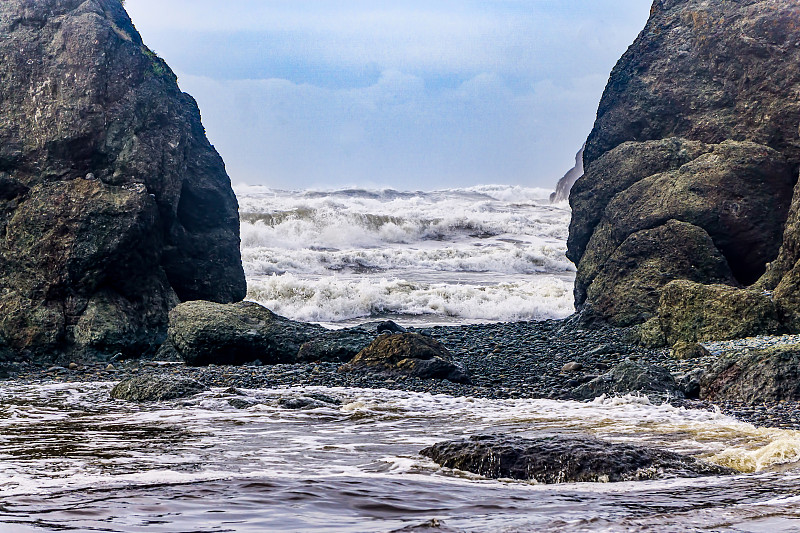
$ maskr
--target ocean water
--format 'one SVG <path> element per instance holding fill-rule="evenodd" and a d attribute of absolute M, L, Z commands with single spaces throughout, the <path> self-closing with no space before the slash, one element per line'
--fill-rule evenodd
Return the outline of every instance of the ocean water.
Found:
<path fill-rule="evenodd" d="M 5 384 L 0 390 L 0 531 L 205 532 L 358 532 L 423 531 L 511 532 L 646 531 L 800 531 L 800 432 L 777 429 L 758 429 L 717 413 L 655 405 L 635 396 L 586 403 L 542 400 L 485 400 L 396 391 L 356 389 L 259 389 L 242 391 L 257 405 L 244 409 L 230 407 L 228 393 L 219 388 L 187 400 L 139 405 L 109 399 L 111 383 L 35 385 Z M 580 483 L 552 485 L 496 480 L 442 468 L 417 452 L 434 442 L 483 433 L 504 433 L 527 436 L 554 434 L 589 434 L 617 442 L 644 442 L 742 470 L 737 476 L 613 483 Z M 321 391 L 342 400 L 340 405 L 301 411 L 280 408 L 279 399 Z M 421 526 L 434 519 L 450 529 L 427 529 Z"/>
<path fill-rule="evenodd" d="M 572 290 L 575 268 L 564 256 L 570 213 L 567 205 L 549 205 L 549 190 L 497 185 L 426 192 L 354 189 L 321 191 L 282 191 L 256 186 L 236 186 L 240 206 L 243 261 L 248 282 L 248 299 L 258 301 L 278 313 L 294 319 L 340 327 L 388 316 L 407 324 L 438 324 L 530 320 L 565 317 L 574 312 Z"/>

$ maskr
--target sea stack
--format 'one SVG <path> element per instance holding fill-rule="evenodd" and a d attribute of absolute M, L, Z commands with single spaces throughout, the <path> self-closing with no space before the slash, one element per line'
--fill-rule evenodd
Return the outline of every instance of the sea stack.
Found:
<path fill-rule="evenodd" d="M 0 345 L 15 357 L 49 361 L 73 355 L 102 358 L 117 353 L 136 355 L 155 348 L 165 339 L 169 310 L 181 301 L 200 299 L 222 302 L 241 301 L 247 290 L 240 259 L 238 206 L 221 158 L 207 140 L 195 100 L 179 90 L 176 77 L 164 61 L 145 46 L 119 0 L 5 0 L 0 3 L 0 323 Z"/>
<path fill-rule="evenodd" d="M 659 319 L 663 287 L 675 279 L 706 285 L 758 288 L 769 299 L 771 290 L 785 329 L 800 327 L 800 272 L 794 269 L 800 253 L 800 192 L 793 193 L 800 166 L 800 4 L 784 0 L 730 2 L 721 0 L 655 0 L 646 27 L 613 69 L 584 152 L 585 173 L 569 194 L 573 213 L 568 242 L 568 257 L 578 266 L 575 294 L 577 306 L 600 315 L 616 325 L 625 326 Z M 735 321 L 742 309 L 729 315 Z"/>

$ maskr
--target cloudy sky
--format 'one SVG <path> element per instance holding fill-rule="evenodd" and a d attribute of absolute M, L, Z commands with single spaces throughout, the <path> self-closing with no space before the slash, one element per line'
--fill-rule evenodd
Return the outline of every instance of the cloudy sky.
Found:
<path fill-rule="evenodd" d="M 591 129 L 600 96 L 612 66 L 642 28 L 649 14 L 650 0 L 433 0 L 422 1 L 346 0 L 127 0 L 126 7 L 146 43 L 169 63 L 178 75 L 181 88 L 197 98 L 210 140 L 222 154 L 234 183 L 261 183 L 282 188 L 361 186 L 389 186 L 402 189 L 424 189 L 494 183 L 549 187 L 573 165 L 575 153 Z"/>

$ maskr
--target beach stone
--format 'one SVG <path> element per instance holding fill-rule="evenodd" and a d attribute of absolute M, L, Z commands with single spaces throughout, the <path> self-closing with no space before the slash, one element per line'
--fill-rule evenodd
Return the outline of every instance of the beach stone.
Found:
<path fill-rule="evenodd" d="M 727 401 L 740 402 L 751 405 L 769 402 L 800 401 L 800 344 L 780 345 L 762 349 L 748 349 L 728 354 L 708 371 L 701 382 L 700 398 L 711 401 Z"/>
<path fill-rule="evenodd" d="M 265 364 L 290 363 L 295 362 L 301 345 L 327 331 L 320 326 L 293 321 L 275 314 L 268 309 L 254 302 L 242 302 L 231 304 L 221 304 L 204 301 L 193 301 L 180 304 L 171 311 L 168 335 L 169 341 L 187 364 L 197 366 L 212 364 L 240 365 L 259 360 Z"/>
<path fill-rule="evenodd" d="M 336 362 L 348 362 L 359 352 L 370 344 L 375 338 L 375 334 L 370 332 L 363 328 L 348 328 L 340 330 L 326 332 L 302 344 L 297 355 L 297 362 L 313 362 L 317 361 Z"/>
<path fill-rule="evenodd" d="M 111 391 L 111 397 L 115 399 L 138 402 L 155 401 L 164 401 L 191 396 L 208 390 L 208 388 L 195 380 L 188 378 L 164 374 L 149 374 L 130 378 L 118 383 Z"/>
<path fill-rule="evenodd" d="M 79 366 L 78 365 L 77 363 L 73 362 L 71 362 L 68 366 L 69 369 L 72 370 L 77 370 Z"/>
<path fill-rule="evenodd" d="M 247 290 L 241 261 L 237 202 L 221 157 L 208 142 L 195 101 L 179 89 L 176 77 L 168 65 L 145 45 L 119 0 L 3 0 L 0 4 L 0 184 L 0 333 L 18 358 L 50 364 L 67 360 L 103 360 L 120 351 L 130 358 L 152 353 L 165 339 L 169 310 L 181 300 L 205 299 L 223 302 L 242 300 Z"/>
<path fill-rule="evenodd" d="M 377 334 L 387 333 L 405 333 L 409 330 L 397 324 L 394 321 L 388 320 L 377 324 L 376 329 Z"/>
<path fill-rule="evenodd" d="M 411 376 L 426 379 L 443 379 L 458 383 L 471 383 L 470 379 L 464 370 L 454 362 L 451 354 L 443 344 L 432 338 L 415 333 L 400 333 L 391 335 L 381 335 L 354 357 L 352 361 L 340 367 L 339 372 L 374 373 L 388 377 L 403 376 Z"/>
<path fill-rule="evenodd" d="M 700 368 L 696 368 L 688 372 L 676 374 L 673 374 L 677 387 L 682 391 L 687 399 L 699 399 L 701 390 L 702 383 L 706 373 L 704 369 Z"/>
<path fill-rule="evenodd" d="M 639 445 L 607 442 L 593 437 L 576 435 L 531 438 L 492 435 L 488 436 L 475 436 L 468 439 L 438 443 L 422 450 L 420 454 L 430 458 L 442 466 L 466 471 L 492 478 L 507 478 L 547 484 L 583 482 L 611 482 L 647 480 L 651 479 L 735 474 L 734 470 L 708 463 L 677 453 Z"/>
<path fill-rule="evenodd" d="M 672 346 L 671 354 L 674 359 L 682 360 L 702 358 L 711 356 L 711 353 L 701 344 L 695 342 L 679 341 Z"/>
<path fill-rule="evenodd" d="M 633 360 L 629 358 L 616 365 L 608 372 L 596 378 L 573 389 L 570 396 L 575 399 L 591 399 L 604 395 L 614 395 L 618 396 L 637 393 L 645 395 L 652 399 L 662 400 L 683 398 L 684 394 L 678 387 L 669 371 L 663 367 Z"/>
<path fill-rule="evenodd" d="M 570 373 L 578 371 L 583 369 L 584 365 L 579 362 L 573 361 L 564 365 L 561 370 L 562 373 Z"/>
<path fill-rule="evenodd" d="M 782 329 L 777 308 L 768 296 L 761 291 L 744 289 L 722 285 L 706 285 L 683 280 L 669 282 L 662 290 L 658 310 L 658 319 L 666 340 L 671 345 L 681 341 L 691 343 L 702 341 L 734 339 L 760 335 L 770 335 L 780 333 Z"/>

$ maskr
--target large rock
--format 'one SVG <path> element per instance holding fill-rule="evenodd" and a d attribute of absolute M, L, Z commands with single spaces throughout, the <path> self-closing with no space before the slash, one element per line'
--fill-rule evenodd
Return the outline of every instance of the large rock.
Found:
<path fill-rule="evenodd" d="M 168 335 L 171 344 L 187 364 L 199 366 L 211 364 L 223 364 L 238 365 L 258 361 L 264 364 L 291 363 L 296 362 L 301 345 L 326 332 L 324 327 L 293 321 L 275 314 L 268 309 L 254 302 L 240 302 L 232 304 L 220 304 L 204 301 L 191 301 L 179 305 L 171 311 Z"/>
<path fill-rule="evenodd" d="M 355 356 L 352 361 L 340 367 L 340 372 L 352 372 L 393 376 L 411 376 L 426 379 L 444 379 L 458 383 L 470 383 L 470 379 L 465 371 L 453 361 L 452 356 L 443 344 L 432 338 L 414 333 L 402 333 L 398 334 L 383 334 Z"/>
<path fill-rule="evenodd" d="M 604 374 L 575 388 L 570 394 L 572 398 L 581 400 L 592 399 L 603 395 L 618 396 L 633 394 L 642 394 L 653 400 L 666 401 L 673 399 L 684 399 L 684 394 L 669 371 L 662 367 L 629 359 L 626 359 Z"/>
<path fill-rule="evenodd" d="M 800 50 L 796 45 L 800 6 L 793 2 L 767 0 L 732 3 L 720 0 L 655 0 L 648 25 L 614 68 L 599 107 L 597 119 L 584 151 L 585 174 L 574 186 L 570 197 L 573 213 L 567 254 L 577 265 L 576 302 L 579 307 L 586 305 L 620 324 L 645 321 L 656 313 L 658 289 L 674 278 L 738 286 L 756 283 L 783 244 L 785 248 L 763 288 L 776 291 L 776 302 L 787 316 L 800 307 L 795 284 L 788 278 L 779 292 L 778 287 L 797 262 L 799 238 L 788 237 L 800 224 L 794 223 L 800 213 L 800 204 L 788 213 L 800 161 L 800 102 L 796 96 L 800 86 L 800 72 L 794 67 L 800 60 Z M 706 273 L 670 269 L 652 288 L 654 293 L 633 312 L 623 300 L 641 282 L 638 275 L 621 278 L 616 272 L 626 261 L 632 271 L 643 258 L 636 248 L 625 244 L 629 237 L 645 231 L 655 231 L 673 219 L 701 228 L 727 263 L 733 278 L 720 280 L 717 269 Z M 646 261 L 665 264 L 676 257 L 696 258 L 696 240 L 690 240 L 686 245 L 654 252 Z M 607 287 L 617 282 L 615 294 L 608 295 Z"/>
<path fill-rule="evenodd" d="M 0 334 L 16 353 L 49 360 L 61 353 L 101 357 L 119 352 L 132 356 L 157 347 L 165 339 L 168 311 L 181 300 L 200 298 L 223 302 L 241 300 L 246 290 L 239 250 L 238 208 L 223 162 L 206 138 L 195 101 L 180 91 L 171 69 L 144 45 L 119 0 L 7 0 L 0 3 L 0 169 L 0 305 Z"/>
<path fill-rule="evenodd" d="M 333 331 L 329 331 L 304 343 L 300 348 L 297 357 L 297 362 L 315 362 L 319 361 L 332 362 L 347 362 L 353 359 L 358 353 L 371 344 L 375 338 L 375 334 L 362 327 L 357 327 Z"/>
<path fill-rule="evenodd" d="M 192 379 L 164 374 L 146 374 L 121 381 L 109 392 L 112 398 L 121 400 L 137 402 L 158 401 L 163 401 L 187 397 L 206 391 L 208 387 Z"/>
<path fill-rule="evenodd" d="M 587 436 L 550 436 L 533 439 L 507 436 L 479 436 L 464 440 L 438 443 L 422 450 L 421 454 L 430 458 L 442 466 L 472 472 L 489 478 L 505 478 L 534 481 L 547 484 L 582 482 L 611 482 L 645 480 L 649 479 L 734 474 L 733 470 L 673 452 L 637 445 L 609 442 Z"/>
<path fill-rule="evenodd" d="M 782 327 L 780 323 L 777 308 L 770 298 L 761 291 L 741 289 L 723 285 L 705 285 L 683 280 L 677 280 L 670 283 L 662 290 L 658 313 L 658 322 L 664 334 L 666 343 L 672 345 L 680 341 L 691 342 L 734 339 L 764 334 L 775 334 L 781 332 Z"/>
<path fill-rule="evenodd" d="M 800 401 L 800 345 L 782 345 L 774 347 L 761 349 L 747 349 L 726 355 L 710 370 L 705 375 L 701 381 L 700 398 L 711 401 L 729 401 L 742 402 L 752 405 L 768 402 L 779 402 L 783 401 L 794 402 Z"/>

